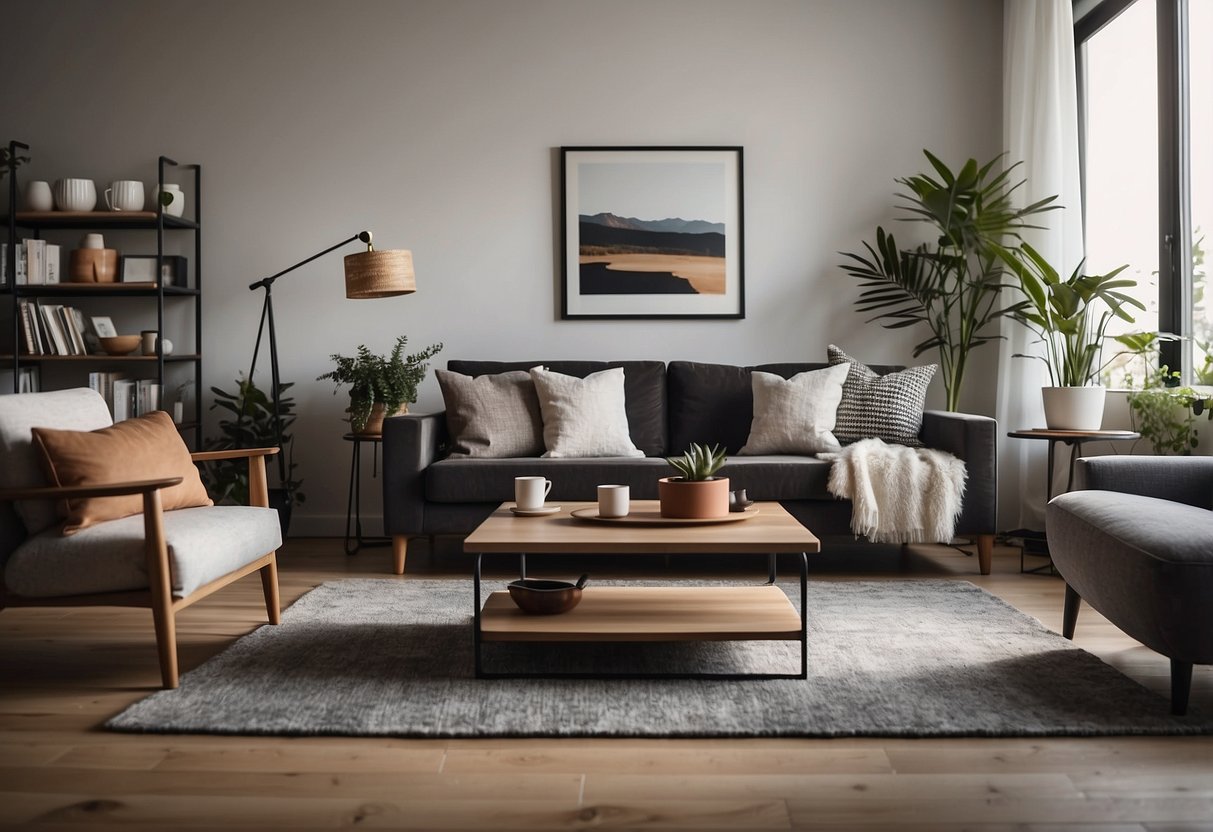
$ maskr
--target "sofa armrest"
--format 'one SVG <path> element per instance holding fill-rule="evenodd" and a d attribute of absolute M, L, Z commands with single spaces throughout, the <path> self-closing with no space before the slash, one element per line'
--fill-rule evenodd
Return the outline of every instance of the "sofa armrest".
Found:
<path fill-rule="evenodd" d="M 383 505 L 385 532 L 389 535 L 418 535 L 423 533 L 425 496 L 424 485 L 425 469 L 436 459 L 441 442 L 445 440 L 446 427 L 445 412 L 429 414 L 410 414 L 385 418 L 383 430 Z"/>
<path fill-rule="evenodd" d="M 1112 455 L 1108 456 L 1080 458 L 1076 461 L 1074 490 L 1102 490 L 1153 497 L 1213 510 L 1213 457 L 1197 456 L 1180 457 L 1162 456 Z"/>
<path fill-rule="evenodd" d="M 967 480 L 963 508 L 955 530 L 960 534 L 993 534 L 997 527 L 997 421 L 989 417 L 944 411 L 925 411 L 920 437 L 926 447 L 947 452 L 966 462 Z"/>

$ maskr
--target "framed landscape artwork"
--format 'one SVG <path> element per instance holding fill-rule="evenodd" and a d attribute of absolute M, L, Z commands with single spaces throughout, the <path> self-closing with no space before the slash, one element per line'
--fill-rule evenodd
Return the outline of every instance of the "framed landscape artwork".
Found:
<path fill-rule="evenodd" d="M 636 318 L 744 318 L 742 147 L 563 147 L 562 151 L 563 251 L 562 318 L 569 319 Z"/>

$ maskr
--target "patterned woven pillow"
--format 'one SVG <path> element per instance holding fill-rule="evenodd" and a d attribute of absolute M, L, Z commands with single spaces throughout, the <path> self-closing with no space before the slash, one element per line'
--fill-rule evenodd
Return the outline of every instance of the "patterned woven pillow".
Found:
<path fill-rule="evenodd" d="M 888 442 L 914 447 L 923 446 L 918 436 L 922 423 L 927 389 L 938 367 L 934 364 L 911 368 L 881 376 L 834 345 L 828 345 L 828 360 L 831 365 L 850 363 L 850 371 L 843 385 L 842 399 L 838 409 L 834 433 L 839 442 L 845 445 L 867 438 L 876 437 Z"/>

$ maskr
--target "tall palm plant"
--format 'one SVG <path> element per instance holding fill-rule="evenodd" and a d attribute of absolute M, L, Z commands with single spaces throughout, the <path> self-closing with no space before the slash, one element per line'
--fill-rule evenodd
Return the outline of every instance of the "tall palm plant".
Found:
<path fill-rule="evenodd" d="M 1054 195 L 1020 208 L 1014 204 L 1013 195 L 1025 180 L 1013 181 L 1011 175 L 1021 162 L 996 170 L 1004 154 L 981 166 L 971 158 L 955 173 L 929 151 L 923 150 L 938 178 L 924 173 L 896 180 L 908 191 L 896 194 L 904 221 L 929 223 L 937 233 L 936 240 L 907 249 L 899 248 L 893 235 L 878 226 L 875 245 L 863 242 L 867 254 L 843 252 L 843 270 L 861 282 L 857 311 L 877 313 L 868 321 L 880 321 L 885 328 L 896 329 L 925 323 L 932 335 L 915 346 L 914 357 L 937 348 L 948 410 L 957 410 L 968 356 L 972 349 L 1000 336 L 988 331 L 991 323 L 1012 310 L 998 304 L 1006 265 L 997 252 L 999 247 L 1017 249 L 1023 229 L 1040 227 L 1029 223 L 1030 217 L 1057 208 Z"/>

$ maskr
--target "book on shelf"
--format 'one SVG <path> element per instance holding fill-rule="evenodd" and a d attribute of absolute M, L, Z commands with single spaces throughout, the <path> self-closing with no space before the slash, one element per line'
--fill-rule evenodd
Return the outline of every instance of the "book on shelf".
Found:
<path fill-rule="evenodd" d="M 57 284 L 62 281 L 61 254 L 61 247 L 41 239 L 31 239 L 27 238 L 20 240 L 16 248 L 16 274 L 15 285 L 46 285 Z M 0 283 L 8 283 L 8 242 L 0 245 Z"/>
<path fill-rule="evenodd" d="M 48 243 L 45 247 L 45 256 L 43 262 L 43 283 L 48 285 L 61 283 L 61 249 L 59 245 L 51 244 Z"/>
<path fill-rule="evenodd" d="M 44 304 L 37 300 L 19 300 L 18 307 L 23 339 L 22 344 L 26 353 L 32 355 L 84 356 L 90 354 L 88 332 L 83 313 L 78 308 L 56 304 Z"/>
<path fill-rule="evenodd" d="M 135 416 L 135 405 L 136 385 L 135 381 L 122 378 L 115 378 L 112 383 L 112 395 L 111 410 L 115 424 Z"/>
<path fill-rule="evenodd" d="M 22 393 L 40 392 L 40 379 L 37 367 L 21 367 L 17 375 L 18 385 L 15 392 Z M 5 369 L 0 371 L 0 394 L 14 392 L 13 378 L 13 370 Z"/>
<path fill-rule="evenodd" d="M 136 385 L 135 410 L 134 415 L 141 416 L 154 411 L 160 409 L 160 385 L 152 379 L 139 379 Z"/>
<path fill-rule="evenodd" d="M 26 248 L 23 242 L 15 246 L 15 285 L 27 285 L 27 261 Z M 0 244 L 0 283 L 7 284 L 9 280 L 8 271 L 9 243 Z"/>

